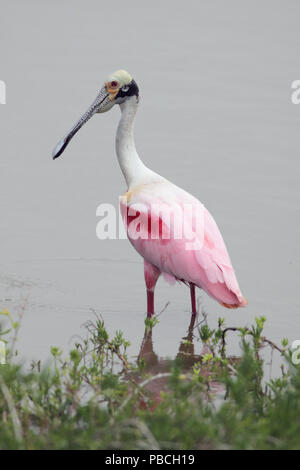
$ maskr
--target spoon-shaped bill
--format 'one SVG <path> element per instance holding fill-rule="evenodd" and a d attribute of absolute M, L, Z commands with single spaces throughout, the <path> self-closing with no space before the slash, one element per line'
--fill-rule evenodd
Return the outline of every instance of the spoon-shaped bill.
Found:
<path fill-rule="evenodd" d="M 108 111 L 114 104 L 109 95 L 105 87 L 103 87 L 96 98 L 87 111 L 83 114 L 75 125 L 71 129 L 61 140 L 54 149 L 52 153 L 52 158 L 55 159 L 59 157 L 63 152 L 69 143 L 70 141 L 83 125 L 96 113 L 100 113 Z"/>

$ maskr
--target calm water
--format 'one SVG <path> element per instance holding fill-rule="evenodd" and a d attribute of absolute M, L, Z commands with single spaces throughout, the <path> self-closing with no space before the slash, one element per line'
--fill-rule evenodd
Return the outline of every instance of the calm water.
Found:
<path fill-rule="evenodd" d="M 107 75 L 119 67 L 129 70 L 140 86 L 142 97 L 136 123 L 136 143 L 140 155 L 147 165 L 198 197 L 214 215 L 226 242 L 242 289 L 249 302 L 248 309 L 228 311 L 200 293 L 211 326 L 216 325 L 218 316 L 226 316 L 229 325 L 249 325 L 257 315 L 267 315 L 266 334 L 276 342 L 285 336 L 291 340 L 300 339 L 299 260 L 299 140 L 300 106 L 291 104 L 291 82 L 300 78 L 299 63 L 300 49 L 299 2 L 265 1 L 190 2 L 188 8 L 180 2 L 149 3 L 137 1 L 108 3 L 93 1 L 44 2 L 19 0 L 3 6 L 0 20 L 1 60 L 0 78 L 7 84 L 7 105 L 0 105 L 1 139 L 0 180 L 0 305 L 16 314 L 26 305 L 17 348 L 25 358 L 47 358 L 50 344 L 67 348 L 75 334 L 84 334 L 82 324 L 93 316 L 92 309 L 101 313 L 110 331 L 121 329 L 132 343 L 131 354 L 137 354 L 144 332 L 145 298 L 142 261 L 126 240 L 99 241 L 96 237 L 96 207 L 102 202 L 117 204 L 125 186 L 114 152 L 114 137 L 119 115 L 117 107 L 107 114 L 94 117 L 79 133 L 59 160 L 51 161 L 52 148 L 93 100 Z M 156 292 L 156 306 L 159 311 L 170 302 L 153 334 L 154 349 L 159 356 L 174 356 L 189 324 L 189 292 L 183 285 L 171 287 L 160 279 Z"/>

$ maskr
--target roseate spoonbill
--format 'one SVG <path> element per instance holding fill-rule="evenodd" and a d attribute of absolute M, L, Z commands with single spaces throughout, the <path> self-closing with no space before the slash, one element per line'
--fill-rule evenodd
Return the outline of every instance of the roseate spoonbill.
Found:
<path fill-rule="evenodd" d="M 116 136 L 116 151 L 119 163 L 127 184 L 127 191 L 120 199 L 120 206 L 130 242 L 144 259 L 144 272 L 147 295 L 147 316 L 154 315 L 154 288 L 161 273 L 170 282 L 181 281 L 190 286 L 192 313 L 196 314 L 195 286 L 201 288 L 222 305 L 228 308 L 244 307 L 247 303 L 241 292 L 223 239 L 213 218 L 204 206 L 194 197 L 144 165 L 136 150 L 133 134 L 133 124 L 139 101 L 139 89 L 135 81 L 127 71 L 119 70 L 108 77 L 96 98 L 89 108 L 55 148 L 52 155 L 54 160 L 60 156 L 74 135 L 96 113 L 104 113 L 117 104 L 121 107 L 121 115 Z M 191 239 L 183 234 L 182 237 L 175 237 L 173 227 L 169 217 L 175 206 L 181 208 L 186 205 L 202 214 L 202 225 L 196 229 L 192 219 L 189 226 L 194 241 L 199 242 L 195 249 L 187 249 L 187 242 Z M 134 236 L 132 227 L 136 228 L 137 217 L 139 221 L 142 235 L 149 234 L 149 226 L 145 229 L 146 222 L 157 229 L 158 236 L 154 237 Z M 186 223 L 186 217 L 179 214 L 179 222 Z M 132 215 L 129 210 L 138 206 L 139 210 Z M 160 206 L 159 212 L 152 210 L 153 206 Z"/>

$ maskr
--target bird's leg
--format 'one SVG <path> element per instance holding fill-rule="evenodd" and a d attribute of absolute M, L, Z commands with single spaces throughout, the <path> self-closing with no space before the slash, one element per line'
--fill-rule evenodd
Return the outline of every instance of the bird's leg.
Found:
<path fill-rule="evenodd" d="M 148 372 L 151 372 L 151 368 L 153 368 L 158 365 L 159 361 L 158 357 L 155 353 L 153 348 L 152 333 L 152 328 L 145 327 L 144 337 L 140 348 L 140 351 L 138 357 L 138 362 L 139 362 L 143 359 L 146 361 L 145 368 Z"/>
<path fill-rule="evenodd" d="M 156 283 L 160 275 L 160 271 L 153 265 L 144 260 L 144 273 L 145 281 L 147 292 L 147 316 L 148 318 L 154 315 L 154 291 Z"/>
<path fill-rule="evenodd" d="M 154 290 L 152 291 L 147 289 L 147 317 L 152 317 L 150 316 L 154 315 Z"/>
<path fill-rule="evenodd" d="M 197 315 L 196 299 L 195 292 L 195 284 L 191 283 L 190 284 L 190 288 L 191 302 L 192 314 L 193 316 Z"/>
<path fill-rule="evenodd" d="M 195 355 L 194 346 L 194 336 L 195 322 L 198 314 L 191 315 L 187 336 L 183 337 L 181 343 L 180 341 L 179 349 L 178 353 L 176 357 L 178 358 L 180 357 L 184 362 L 184 367 L 191 368 L 197 360 L 198 356 Z"/>

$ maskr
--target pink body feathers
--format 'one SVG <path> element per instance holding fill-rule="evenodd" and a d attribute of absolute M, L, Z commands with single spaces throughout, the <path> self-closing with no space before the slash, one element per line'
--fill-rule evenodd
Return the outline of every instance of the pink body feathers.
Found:
<path fill-rule="evenodd" d="M 240 290 L 225 244 L 218 228 L 213 218 L 207 210 L 198 200 L 188 193 L 169 182 L 165 180 L 161 182 L 146 184 L 133 189 L 120 198 L 121 213 L 126 227 L 129 240 L 145 261 L 145 278 L 147 291 L 154 291 L 156 281 L 161 273 L 170 282 L 177 280 L 200 287 L 221 304 L 226 307 L 231 308 L 244 307 L 247 303 Z M 182 237 L 176 238 L 174 232 L 174 215 L 175 211 L 177 224 L 187 225 L 190 230 L 189 239 L 182 229 Z M 187 207 L 192 211 L 198 210 L 202 215 L 200 219 L 201 226 L 196 229 L 193 217 L 187 217 L 185 211 Z"/>

